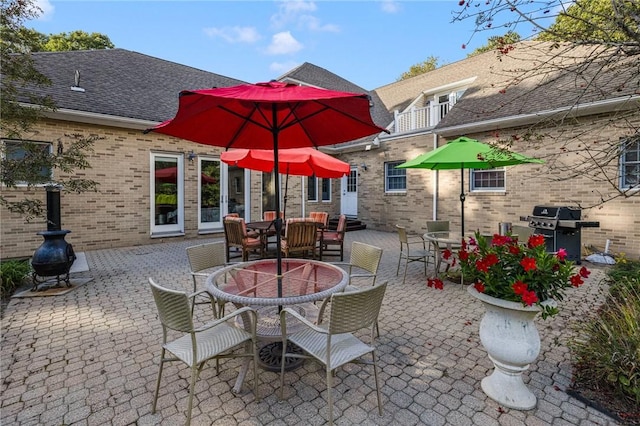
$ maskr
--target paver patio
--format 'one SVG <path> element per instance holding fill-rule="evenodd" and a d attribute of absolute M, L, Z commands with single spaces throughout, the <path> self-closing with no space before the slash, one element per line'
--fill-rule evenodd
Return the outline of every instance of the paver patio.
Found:
<path fill-rule="evenodd" d="M 178 363 L 165 369 L 157 413 L 150 413 L 157 372 L 161 329 L 146 278 L 153 277 L 162 285 L 187 291 L 192 289 L 185 247 L 210 240 L 170 241 L 161 244 L 84 252 L 91 271 L 77 274 L 94 280 L 61 296 L 11 299 L 2 319 L 1 377 L 2 385 L 0 425 L 183 425 L 188 394 L 188 369 Z M 351 241 L 358 240 L 385 248 L 378 279 L 390 281 L 380 317 L 380 336 L 377 340 L 384 409 L 384 417 L 378 417 L 371 367 L 350 365 L 337 372 L 334 387 L 336 391 L 335 412 L 337 425 L 608 425 L 616 422 L 565 393 L 571 382 L 571 355 L 565 343 L 572 327 L 601 302 L 602 270 L 597 267 L 582 288 L 570 290 L 568 299 L 561 304 L 561 315 L 546 321 L 536 320 L 541 338 L 541 354 L 525 375 L 525 381 L 538 398 L 538 407 L 527 412 L 503 408 L 483 394 L 479 382 L 493 367 L 479 341 L 478 328 L 484 308 L 459 285 L 446 281 L 444 291 L 429 289 L 420 264 L 410 264 L 405 285 L 396 275 L 399 243 L 396 234 L 367 230 L 346 233 L 346 261 Z M 241 396 L 230 393 L 239 369 L 239 361 L 222 361 L 229 363 L 216 377 L 214 363 L 204 369 L 196 388 L 192 425 L 322 425 L 328 417 L 324 371 L 312 361 L 286 375 L 285 400 L 278 401 L 278 374 L 261 370 L 260 403 L 249 389 L 254 376 L 248 375 Z"/>

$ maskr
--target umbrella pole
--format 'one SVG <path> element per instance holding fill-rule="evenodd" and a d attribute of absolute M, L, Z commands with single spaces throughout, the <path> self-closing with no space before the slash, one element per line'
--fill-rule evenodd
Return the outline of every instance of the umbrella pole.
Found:
<path fill-rule="evenodd" d="M 461 209 L 461 233 L 463 237 L 464 235 L 465 230 L 464 213 L 464 204 L 465 200 L 464 185 L 464 168 L 461 168 L 461 191 L 460 195 Z"/>
<path fill-rule="evenodd" d="M 273 129 L 272 129 L 274 145 L 274 172 L 275 195 L 276 201 L 275 205 L 276 215 L 275 221 L 276 241 L 277 279 L 277 286 L 278 298 L 282 298 L 282 267 L 281 242 L 282 220 L 280 216 L 280 207 L 279 203 L 280 197 L 279 177 L 278 138 L 276 105 L 274 103 L 272 107 Z M 278 306 L 278 312 L 280 312 L 282 307 Z"/>
<path fill-rule="evenodd" d="M 286 214 L 287 198 L 288 190 L 289 170 L 289 165 L 287 162 L 287 171 L 285 183 L 285 188 L 283 200 L 284 201 L 283 216 L 284 217 L 286 218 Z"/>

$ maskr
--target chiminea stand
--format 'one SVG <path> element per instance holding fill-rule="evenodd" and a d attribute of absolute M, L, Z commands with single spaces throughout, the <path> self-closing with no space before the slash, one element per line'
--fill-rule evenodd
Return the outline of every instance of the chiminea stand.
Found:
<path fill-rule="evenodd" d="M 34 253 L 31 262 L 32 267 L 34 271 L 32 275 L 33 286 L 32 291 L 36 291 L 51 288 L 62 287 L 62 281 L 67 287 L 71 287 L 69 273 L 70 269 L 76 258 L 72 245 L 66 242 L 64 237 L 72 231 L 66 230 L 61 230 L 60 197 L 60 186 L 51 185 L 47 187 L 47 231 L 37 232 L 44 237 L 44 241 Z M 40 290 L 38 286 L 48 281 L 45 277 L 56 277 L 56 285 L 48 285 Z"/>

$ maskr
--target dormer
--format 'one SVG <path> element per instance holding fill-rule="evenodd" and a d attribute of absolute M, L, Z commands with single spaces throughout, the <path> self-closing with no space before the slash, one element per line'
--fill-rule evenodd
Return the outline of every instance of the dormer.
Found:
<path fill-rule="evenodd" d="M 475 77 L 425 90 L 406 108 L 402 111 L 394 110 L 394 122 L 390 129 L 393 134 L 414 132 L 427 130 L 436 126 L 439 122 L 462 97 L 467 88 L 473 83 L 476 78 Z"/>

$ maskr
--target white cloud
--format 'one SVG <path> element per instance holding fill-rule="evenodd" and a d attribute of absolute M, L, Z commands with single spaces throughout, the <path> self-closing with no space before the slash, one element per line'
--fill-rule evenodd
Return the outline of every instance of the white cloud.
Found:
<path fill-rule="evenodd" d="M 269 70 L 279 74 L 283 74 L 287 72 L 300 65 L 298 62 L 292 61 L 289 61 L 285 62 L 274 62 L 269 65 Z"/>
<path fill-rule="evenodd" d="M 206 34 L 211 37 L 219 37 L 230 43 L 253 43 L 259 40 L 261 37 L 254 27 L 241 27 L 236 26 L 232 27 L 217 28 L 213 27 L 203 29 Z"/>
<path fill-rule="evenodd" d="M 401 4 L 398 2 L 394 0 L 383 0 L 381 3 L 381 8 L 383 12 L 390 13 L 396 13 L 400 11 L 401 9 Z"/>
<path fill-rule="evenodd" d="M 304 46 L 294 38 L 289 31 L 278 33 L 272 36 L 272 40 L 270 44 L 267 49 L 267 53 L 272 55 L 289 54 L 294 53 L 300 51 Z"/>
<path fill-rule="evenodd" d="M 300 15 L 308 13 L 315 12 L 317 8 L 314 2 L 312 2 L 301 0 L 285 0 L 279 2 L 278 11 L 276 14 L 272 15 L 271 20 L 272 25 L 276 28 L 281 28 L 287 24 L 293 22 L 295 22 Z"/>
<path fill-rule="evenodd" d="M 274 28 L 279 29 L 283 28 L 288 25 L 294 25 L 298 28 L 304 28 L 312 31 L 335 32 L 339 32 L 339 26 L 332 24 L 322 24 L 318 18 L 313 13 L 317 11 L 317 5 L 313 2 L 301 0 L 285 0 L 279 2 L 279 8 L 277 13 L 271 16 L 271 23 Z"/>
<path fill-rule="evenodd" d="M 51 4 L 49 0 L 34 0 L 33 5 L 40 9 L 35 12 L 39 15 L 37 20 L 43 21 L 47 21 L 51 20 L 54 13 L 55 7 Z"/>
<path fill-rule="evenodd" d="M 310 15 L 304 15 L 299 18 L 299 22 L 305 27 L 312 31 L 333 32 L 340 32 L 340 28 L 336 25 L 332 24 L 321 24 L 318 18 Z"/>

